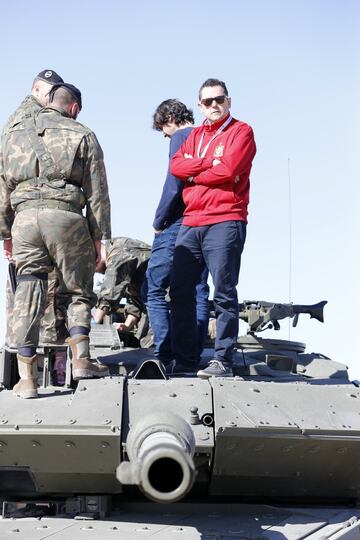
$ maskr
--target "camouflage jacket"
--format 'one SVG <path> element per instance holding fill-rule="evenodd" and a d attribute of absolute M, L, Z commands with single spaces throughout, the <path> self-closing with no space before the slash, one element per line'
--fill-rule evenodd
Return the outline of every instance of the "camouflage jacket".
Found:
<path fill-rule="evenodd" d="M 18 123 L 22 121 L 27 114 L 33 115 L 39 111 L 42 107 L 38 100 L 32 95 L 27 95 L 19 106 L 15 111 L 9 118 L 6 123 L 3 129 L 3 135 L 13 126 Z"/>
<path fill-rule="evenodd" d="M 106 243 L 106 266 L 105 277 L 98 294 L 98 301 L 97 306 L 105 311 L 106 315 L 114 312 L 119 306 L 122 298 L 126 298 L 127 301 L 125 310 L 126 314 L 131 314 L 140 319 L 141 313 L 145 311 L 141 290 L 151 251 L 151 246 L 143 242 L 129 238 L 123 237 L 117 237 Z"/>
<path fill-rule="evenodd" d="M 19 204 L 27 201 L 52 200 L 63 202 L 79 209 L 86 207 L 86 216 L 91 236 L 94 240 L 111 238 L 110 217 L 110 206 L 105 168 L 103 160 L 103 153 L 94 133 L 83 125 L 67 116 L 65 112 L 52 107 L 47 107 L 34 114 L 29 113 L 21 118 L 15 116 L 13 123 L 7 125 L 2 136 L 0 158 L 0 237 L 4 239 L 11 237 L 11 226 L 16 208 Z M 40 160 L 37 144 L 42 145 L 47 154 Z M 49 162 L 55 163 L 53 168 L 49 167 Z"/>
<path fill-rule="evenodd" d="M 33 115 L 41 109 L 41 105 L 34 96 L 28 94 L 12 115 L 8 119 L 3 129 L 2 139 L 8 131 L 10 127 L 14 126 L 17 123 L 22 121 L 27 114 Z M 4 183 L 0 188 L 0 194 L 1 200 L 5 203 L 0 205 L 0 214 L 1 232 L 3 232 L 2 238 L 10 238 L 10 232 L 14 216 L 10 203 L 10 191 Z M 1 145 L 0 147 L 0 175 L 1 173 Z M 2 180 L 1 176 L 0 180 Z"/>

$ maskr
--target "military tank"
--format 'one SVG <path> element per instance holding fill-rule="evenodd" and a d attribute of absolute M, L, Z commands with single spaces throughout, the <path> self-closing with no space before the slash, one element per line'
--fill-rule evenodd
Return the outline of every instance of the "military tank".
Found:
<path fill-rule="evenodd" d="M 295 326 L 303 313 L 323 323 L 324 301 L 311 306 L 245 300 L 240 306 L 240 318 L 248 324 L 247 335 L 238 338 L 233 377 L 201 380 L 193 372 L 168 376 L 163 365 L 152 356 L 151 350 L 125 348 L 112 325 L 95 325 L 91 332 L 91 357 L 109 365 L 111 376 L 103 379 L 72 382 L 69 357 L 64 384 L 58 386 L 54 369 L 54 352 L 67 347 L 43 344 L 41 351 L 44 356 L 38 399 L 24 401 L 12 395 L 11 389 L 16 380 L 15 351 L 3 347 L 0 358 L 0 499 L 2 505 L 1 535 L 16 530 L 29 538 L 48 538 L 50 526 L 52 538 L 80 538 L 81 531 L 93 530 L 92 538 L 107 538 L 110 531 L 128 531 L 130 538 L 144 537 L 169 538 L 170 533 L 184 533 L 183 538 L 253 538 L 282 536 L 286 538 L 360 537 L 358 500 L 360 491 L 360 393 L 357 382 L 349 380 L 347 367 L 321 354 L 306 352 L 304 343 L 258 337 L 267 328 L 280 329 L 279 321 L 291 317 Z M 86 525 L 78 520 L 103 519 Z M 37 526 L 39 517 L 45 529 Z"/>

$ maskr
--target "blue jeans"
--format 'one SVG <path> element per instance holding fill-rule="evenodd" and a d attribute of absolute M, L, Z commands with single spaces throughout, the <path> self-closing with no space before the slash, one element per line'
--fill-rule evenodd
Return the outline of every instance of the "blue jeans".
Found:
<path fill-rule="evenodd" d="M 232 359 L 233 351 L 236 346 L 238 331 L 238 307 L 237 286 L 240 267 L 241 256 L 246 236 L 246 224 L 241 221 L 228 221 L 206 226 L 191 227 L 182 225 L 177 237 L 170 288 L 171 312 L 172 351 L 176 360 L 183 364 L 195 366 L 198 360 L 194 354 L 196 349 L 195 298 L 195 288 L 200 281 L 201 273 L 206 265 L 214 282 L 214 298 L 216 322 L 215 358 L 232 366 Z"/>
<path fill-rule="evenodd" d="M 147 309 L 150 323 L 154 336 L 154 355 L 167 364 L 173 356 L 171 349 L 170 314 L 170 302 L 166 299 L 170 282 L 170 275 L 172 270 L 176 239 L 181 225 L 181 221 L 177 221 L 160 233 L 155 234 L 146 275 L 147 287 Z M 207 283 L 208 271 L 205 266 L 196 289 L 196 320 L 195 324 L 197 328 L 195 340 L 195 355 L 199 360 L 203 347 L 205 338 L 207 334 L 209 315 L 209 305 L 208 301 L 209 289 Z"/>

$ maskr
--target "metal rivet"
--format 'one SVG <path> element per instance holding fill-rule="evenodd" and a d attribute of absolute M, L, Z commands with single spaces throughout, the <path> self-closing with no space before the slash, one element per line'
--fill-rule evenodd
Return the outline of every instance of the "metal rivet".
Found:
<path fill-rule="evenodd" d="M 41 445 L 41 443 L 35 440 L 33 440 L 32 442 L 31 440 L 31 445 L 34 447 L 40 447 Z"/>
<path fill-rule="evenodd" d="M 6 447 L 7 445 L 7 443 L 3 441 L 0 441 L 0 447 Z"/>
<path fill-rule="evenodd" d="M 64 443 L 66 447 L 74 447 L 76 446 L 74 442 L 72 441 L 65 441 L 65 443 Z"/>
<path fill-rule="evenodd" d="M 171 393 L 171 395 L 170 393 L 168 397 L 177 397 L 177 394 L 175 393 Z"/>

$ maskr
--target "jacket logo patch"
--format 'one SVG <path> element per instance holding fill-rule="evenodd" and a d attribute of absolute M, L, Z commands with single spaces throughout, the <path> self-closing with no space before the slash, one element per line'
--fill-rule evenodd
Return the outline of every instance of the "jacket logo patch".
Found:
<path fill-rule="evenodd" d="M 222 157 L 223 155 L 224 150 L 224 146 L 221 142 L 215 149 L 214 153 L 214 157 L 217 158 Z"/>

